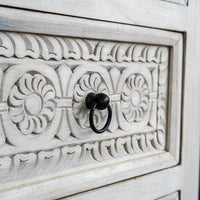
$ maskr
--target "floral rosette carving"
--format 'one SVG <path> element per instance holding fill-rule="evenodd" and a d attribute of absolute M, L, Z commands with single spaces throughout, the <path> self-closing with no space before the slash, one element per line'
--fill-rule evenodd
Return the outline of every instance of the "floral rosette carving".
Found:
<path fill-rule="evenodd" d="M 73 113 L 79 124 L 82 128 L 88 128 L 90 127 L 89 122 L 89 111 L 87 107 L 86 109 L 85 102 L 85 97 L 86 97 L 88 93 L 92 92 L 97 93 L 103 93 L 108 94 L 108 90 L 105 83 L 101 77 L 98 73 L 93 73 L 91 74 L 85 74 L 81 77 L 77 83 L 74 88 L 73 101 Z M 101 126 L 105 121 L 107 113 L 105 110 L 99 111 L 100 110 L 95 110 L 94 119 L 94 123 L 95 123 L 97 127 Z"/>
<path fill-rule="evenodd" d="M 149 93 L 147 81 L 145 79 L 143 75 L 139 74 L 132 74 L 132 75 L 128 77 L 128 78 L 123 86 L 121 98 L 122 112 L 126 120 L 130 123 L 135 122 L 139 122 L 142 120 L 145 113 L 148 109 L 149 104 L 148 93 Z"/>
<path fill-rule="evenodd" d="M 22 134 L 26 135 L 35 134 L 41 134 L 48 127 L 48 123 L 52 121 L 54 117 L 55 113 L 55 101 L 54 103 L 55 95 L 55 90 L 54 88 L 45 77 L 40 74 L 36 74 L 32 75 L 31 73 L 25 73 L 12 88 L 9 97 L 9 111 L 12 122 L 15 124 Z"/>

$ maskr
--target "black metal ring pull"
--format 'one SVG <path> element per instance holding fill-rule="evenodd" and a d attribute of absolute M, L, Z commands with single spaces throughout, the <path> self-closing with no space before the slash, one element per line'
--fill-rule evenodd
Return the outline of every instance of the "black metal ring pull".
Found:
<path fill-rule="evenodd" d="M 90 109 L 89 120 L 90 126 L 92 130 L 96 133 L 101 133 L 105 131 L 106 131 L 110 124 L 112 116 L 112 112 L 111 108 L 109 104 L 110 100 L 108 96 L 106 94 L 102 93 L 94 94 L 96 93 L 90 92 L 86 97 L 85 103 L 87 108 Z M 95 109 L 99 110 L 103 110 L 106 109 L 106 107 L 108 111 L 108 115 L 107 120 L 103 128 L 99 129 L 96 128 L 94 124 L 94 115 Z"/>

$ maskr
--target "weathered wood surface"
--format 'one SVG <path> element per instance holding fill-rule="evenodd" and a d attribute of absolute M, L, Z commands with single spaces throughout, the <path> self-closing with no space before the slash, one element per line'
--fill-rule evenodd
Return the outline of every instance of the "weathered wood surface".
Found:
<path fill-rule="evenodd" d="M 174 30 L 180 31 L 184 31 L 187 29 L 188 19 L 188 10 L 184 0 L 171 0 L 167 1 L 153 0 L 100 0 L 84 0 L 80 1 L 72 0 L 42 0 L 44 1 L 37 0 L 31 1 L 33 0 L 0 0 L 0 5 L 9 6 L 51 13 L 55 13 L 64 15 L 80 17 L 97 20 L 109 21 L 122 23 L 140 26 L 144 26 L 158 28 Z"/>
<path fill-rule="evenodd" d="M 0 171 L 1 176 L 0 193 L 0 199 L 54 199 L 64 197 L 68 199 L 118 199 L 132 199 L 141 200 L 146 199 L 179 200 L 198 199 L 198 192 L 200 125 L 199 120 L 200 79 L 199 60 L 200 49 L 199 44 L 200 26 L 198 21 L 200 2 L 179 0 L 171 1 L 146 0 L 104 1 L 48 1 L 9 1 L 0 0 L 0 83 L 1 90 L 0 97 L 0 142 L 1 146 L 0 151 L 1 160 Z M 89 91 L 104 92 L 110 96 L 114 116 L 108 131 L 98 136 L 91 132 L 88 126 L 87 111 L 82 108 L 85 94 Z M 105 118 L 105 113 L 98 113 L 96 119 L 99 127 Z"/>

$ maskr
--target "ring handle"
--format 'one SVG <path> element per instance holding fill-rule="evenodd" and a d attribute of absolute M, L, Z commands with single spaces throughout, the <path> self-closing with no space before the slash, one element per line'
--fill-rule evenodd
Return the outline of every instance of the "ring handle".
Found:
<path fill-rule="evenodd" d="M 111 108 L 109 104 L 110 100 L 108 96 L 106 94 L 102 93 L 94 94 L 96 93 L 90 92 L 86 97 L 85 103 L 87 108 L 90 109 L 89 120 L 90 126 L 92 130 L 96 133 L 102 133 L 107 130 L 110 124 L 112 117 L 112 112 Z M 105 124 L 102 129 L 97 129 L 94 124 L 94 115 L 95 109 L 99 110 L 103 110 L 106 109 L 106 107 L 108 111 L 108 115 L 107 120 Z"/>

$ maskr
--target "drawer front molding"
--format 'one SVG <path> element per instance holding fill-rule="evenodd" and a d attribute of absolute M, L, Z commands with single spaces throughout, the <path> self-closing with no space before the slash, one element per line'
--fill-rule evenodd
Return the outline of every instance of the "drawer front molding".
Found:
<path fill-rule="evenodd" d="M 143 44 L 131 42 L 116 42 L 88 39 L 5 32 L 0 32 L 0 51 L 1 61 L 0 76 L 2 92 L 0 98 L 0 142 L 1 146 L 0 153 L 0 169 L 2 183 L 6 182 L 50 173 L 66 169 L 94 163 L 103 163 L 112 159 L 130 158 L 130 156 L 144 156 L 168 151 L 167 121 L 170 102 L 168 92 L 171 86 L 169 74 L 170 47 L 162 45 Z M 109 130 L 101 135 L 97 135 L 91 131 L 88 122 L 88 111 L 84 105 L 85 97 L 90 92 L 104 92 L 110 97 L 113 116 Z M 95 111 L 95 120 L 98 128 L 105 123 L 106 111 Z M 174 163 L 178 162 L 176 157 Z"/>

